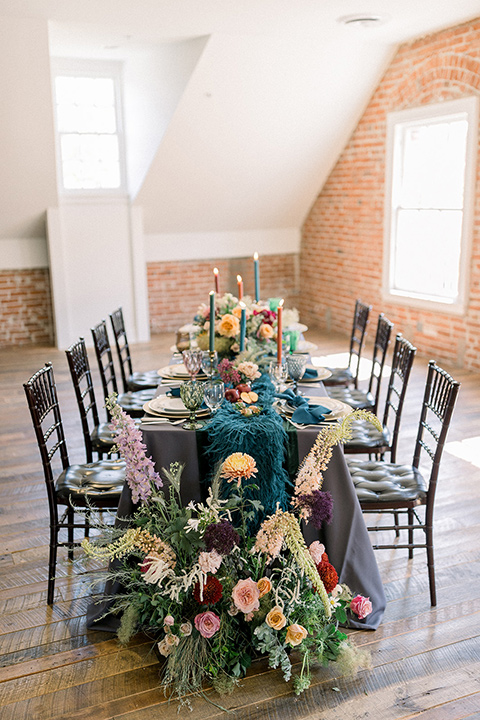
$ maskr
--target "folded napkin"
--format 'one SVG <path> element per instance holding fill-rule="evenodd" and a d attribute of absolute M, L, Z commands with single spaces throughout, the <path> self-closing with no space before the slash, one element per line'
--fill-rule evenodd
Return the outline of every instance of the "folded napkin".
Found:
<path fill-rule="evenodd" d="M 178 387 L 174 388 L 170 388 L 166 393 L 166 395 L 171 397 L 175 397 L 179 398 L 180 396 L 180 388 Z"/>
<path fill-rule="evenodd" d="M 301 396 L 295 395 L 292 390 L 288 390 L 275 396 L 281 399 L 285 399 L 289 405 L 296 408 L 292 416 L 292 421 L 301 424 L 317 424 L 325 420 L 325 416 L 331 413 L 331 410 L 319 404 L 309 404 L 307 399 Z"/>
<path fill-rule="evenodd" d="M 318 372 L 315 368 L 311 368 L 307 367 L 304 373 L 303 378 L 310 379 L 318 378 Z"/>

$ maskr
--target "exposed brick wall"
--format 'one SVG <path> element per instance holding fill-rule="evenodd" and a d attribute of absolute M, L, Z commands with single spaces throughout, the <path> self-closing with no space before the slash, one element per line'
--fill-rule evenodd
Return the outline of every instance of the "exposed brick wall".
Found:
<path fill-rule="evenodd" d="M 152 333 L 178 329 L 182 325 L 192 320 L 201 302 L 208 303 L 209 292 L 214 288 L 213 267 L 219 267 L 220 293 L 228 292 L 237 293 L 237 274 L 241 275 L 244 282 L 244 293 L 254 296 L 254 283 L 253 262 L 251 257 L 246 258 L 160 262 L 149 263 L 147 266 L 150 325 Z M 285 297 L 286 305 L 292 307 L 298 304 L 298 256 L 293 254 L 281 254 L 260 257 L 260 283 L 261 297 Z"/>
<path fill-rule="evenodd" d="M 464 317 L 425 311 L 382 302 L 381 293 L 383 253 L 383 230 L 386 118 L 388 112 L 469 96 L 480 93 L 480 19 L 402 46 L 375 92 L 361 120 L 312 208 L 304 225 L 300 264 L 302 286 L 309 289 L 302 308 L 302 316 L 309 325 L 350 333 L 354 303 L 357 297 L 373 305 L 373 323 L 381 310 L 395 323 L 395 331 L 401 331 L 419 348 L 419 353 L 475 370 L 480 370 L 480 181 L 480 159 L 477 163 L 477 184 L 469 304 Z"/>
<path fill-rule="evenodd" d="M 51 300 L 49 270 L 43 268 L 39 269 L 5 270 L 0 271 L 0 347 L 13 345 L 40 344 L 50 345 L 53 341 L 52 305 Z"/>

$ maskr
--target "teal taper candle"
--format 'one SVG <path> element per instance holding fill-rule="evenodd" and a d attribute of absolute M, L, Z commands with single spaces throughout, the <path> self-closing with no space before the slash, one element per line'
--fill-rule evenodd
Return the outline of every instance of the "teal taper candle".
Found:
<path fill-rule="evenodd" d="M 246 305 L 242 302 L 240 303 L 241 309 L 240 332 L 240 352 L 243 352 L 245 350 L 246 328 Z"/>

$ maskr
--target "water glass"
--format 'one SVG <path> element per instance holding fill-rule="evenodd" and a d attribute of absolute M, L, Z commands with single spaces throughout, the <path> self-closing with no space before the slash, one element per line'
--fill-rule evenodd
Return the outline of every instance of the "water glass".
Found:
<path fill-rule="evenodd" d="M 210 379 L 213 378 L 218 366 L 218 355 L 217 351 L 212 352 L 208 351 L 203 351 L 202 356 L 201 366 L 204 372 Z"/>
<path fill-rule="evenodd" d="M 181 426 L 185 429 L 194 430 L 203 427 L 203 423 L 196 419 L 195 413 L 201 406 L 204 399 L 204 390 L 203 383 L 198 382 L 195 380 L 191 380 L 183 383 L 180 387 L 180 396 L 183 403 L 190 412 L 189 420 Z"/>
<path fill-rule="evenodd" d="M 271 361 L 269 367 L 269 375 L 275 387 L 276 392 L 280 392 L 288 377 L 288 368 L 285 359 L 281 359 L 283 360 L 279 363 L 275 360 Z"/>
<path fill-rule="evenodd" d="M 210 380 L 204 383 L 204 398 L 205 402 L 211 411 L 214 412 L 220 407 L 224 399 L 225 393 L 225 387 L 223 382 Z"/>
<path fill-rule="evenodd" d="M 182 351 L 182 355 L 185 367 L 190 376 L 192 381 L 195 380 L 196 376 L 201 368 L 202 360 L 202 351 L 199 349 L 190 349 Z"/>
<path fill-rule="evenodd" d="M 293 390 L 295 394 L 298 394 L 298 381 L 303 377 L 305 370 L 307 362 L 307 357 L 304 355 L 289 355 L 286 359 L 287 366 L 289 374 L 293 381 Z"/>

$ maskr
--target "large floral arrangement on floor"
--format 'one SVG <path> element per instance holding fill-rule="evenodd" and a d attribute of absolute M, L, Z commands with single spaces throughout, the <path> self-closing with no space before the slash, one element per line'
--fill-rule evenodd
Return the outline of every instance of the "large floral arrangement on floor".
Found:
<path fill-rule="evenodd" d="M 258 353 L 267 354 L 276 352 L 277 323 L 277 312 L 271 309 L 267 303 L 253 301 L 249 296 L 244 296 L 243 301 L 246 308 L 246 349 L 251 356 Z M 241 308 L 238 298 L 228 293 L 216 299 L 215 312 L 215 348 L 221 356 L 227 356 L 239 352 Z M 201 304 L 193 321 L 200 329 L 197 339 L 198 344 L 203 350 L 207 350 L 209 346 L 210 310 L 208 305 Z M 291 324 L 298 323 L 298 310 L 285 308 L 283 312 L 283 321 L 285 329 Z"/>
<path fill-rule="evenodd" d="M 163 678 L 164 688 L 183 701 L 188 693 L 201 691 L 205 680 L 210 682 L 218 692 L 230 691 L 247 670 L 255 656 L 267 654 L 270 667 L 280 668 L 286 682 L 292 678 L 291 650 L 301 653 L 300 670 L 292 677 L 294 691 L 298 694 L 310 685 L 310 664 L 338 662 L 351 669 L 367 666 L 365 654 L 354 649 L 339 626 L 352 612 L 362 619 L 373 610 L 369 599 L 352 593 L 348 587 L 340 584 L 323 545 L 316 541 L 307 548 L 299 524 L 302 519 L 319 528 L 332 520 L 332 497 L 321 490 L 322 475 L 331 456 L 333 446 L 347 437 L 351 420 L 321 430 L 312 449 L 298 471 L 290 512 L 279 509 L 263 521 L 255 535 L 250 535 L 246 528 L 259 510 L 259 501 L 246 499 L 245 492 L 249 484 L 255 484 L 257 471 L 255 460 L 247 454 L 233 453 L 220 464 L 204 502 L 181 506 L 180 493 L 182 467 L 175 463 L 165 472 L 166 485 L 155 471 L 133 421 L 110 399 L 109 404 L 119 448 L 127 464 L 127 480 L 139 507 L 126 527 L 111 529 L 99 539 L 82 541 L 86 554 L 110 560 L 110 577 L 120 582 L 123 590 L 114 596 L 114 608 L 122 615 L 118 637 L 123 644 L 138 630 L 151 635 L 160 655 L 164 657 Z"/>

